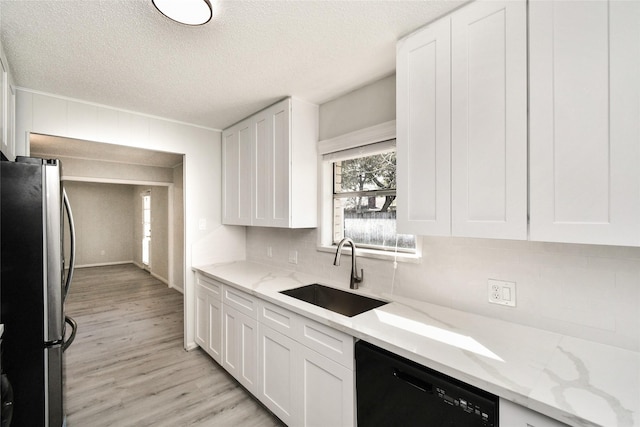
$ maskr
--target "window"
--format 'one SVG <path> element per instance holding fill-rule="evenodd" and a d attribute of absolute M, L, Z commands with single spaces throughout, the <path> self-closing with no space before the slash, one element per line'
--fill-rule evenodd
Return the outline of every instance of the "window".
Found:
<path fill-rule="evenodd" d="M 325 155 L 323 159 L 330 162 L 333 176 L 333 211 L 332 240 L 335 245 L 344 237 L 350 237 L 360 247 L 383 250 L 415 253 L 416 243 L 415 236 L 396 234 L 396 164 L 395 139 L 381 142 Z"/>

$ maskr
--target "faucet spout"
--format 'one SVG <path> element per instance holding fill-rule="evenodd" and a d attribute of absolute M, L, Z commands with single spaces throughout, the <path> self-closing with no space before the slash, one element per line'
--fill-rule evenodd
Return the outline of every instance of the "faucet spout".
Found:
<path fill-rule="evenodd" d="M 352 251 L 352 265 L 350 279 L 350 289 L 358 289 L 358 283 L 362 282 L 363 278 L 363 269 L 360 270 L 360 275 L 358 275 L 357 263 L 356 258 L 356 246 L 354 242 L 351 238 L 343 238 L 339 243 L 337 248 L 336 255 L 334 261 L 334 265 L 339 267 L 340 263 L 341 253 L 342 249 L 345 244 L 350 244 Z"/>

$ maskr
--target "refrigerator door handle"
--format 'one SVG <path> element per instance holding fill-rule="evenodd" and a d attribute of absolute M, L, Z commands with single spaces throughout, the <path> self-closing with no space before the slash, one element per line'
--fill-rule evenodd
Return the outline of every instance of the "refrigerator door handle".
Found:
<path fill-rule="evenodd" d="M 72 211 L 68 197 L 65 189 L 63 189 L 63 199 L 65 210 L 67 214 L 69 223 L 70 235 L 70 252 L 69 269 L 66 277 L 64 289 L 63 301 L 65 301 L 69 291 L 75 267 L 75 252 L 76 248 L 75 235 L 75 228 Z"/>
<path fill-rule="evenodd" d="M 65 323 L 69 324 L 71 326 L 72 330 L 70 335 L 68 339 L 62 343 L 62 351 L 64 352 L 71 345 L 75 338 L 77 331 L 77 322 L 69 316 L 65 316 Z"/>

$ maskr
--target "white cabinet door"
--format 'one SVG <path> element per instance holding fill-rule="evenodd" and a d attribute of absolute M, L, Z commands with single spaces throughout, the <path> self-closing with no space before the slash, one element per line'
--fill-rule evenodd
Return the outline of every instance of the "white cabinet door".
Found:
<path fill-rule="evenodd" d="M 252 176 L 252 130 L 248 122 L 243 122 L 223 132 L 222 141 L 223 193 L 223 223 L 233 225 L 251 225 L 252 208 L 251 204 L 252 192 L 251 180 Z"/>
<path fill-rule="evenodd" d="M 201 278 L 198 278 L 198 283 L 196 285 L 196 329 L 195 342 L 218 363 L 222 364 L 222 307 L 220 299 L 220 295 L 213 290 L 204 285 L 200 284 Z"/>
<path fill-rule="evenodd" d="M 272 139 L 269 156 L 271 160 L 269 178 L 269 188 L 265 189 L 269 200 L 269 218 L 272 226 L 279 227 L 289 227 L 291 218 L 290 202 L 295 195 L 291 193 L 291 180 L 298 178 L 291 175 L 291 130 L 291 100 L 286 100 L 272 107 L 267 110 L 267 118 L 269 122 Z M 315 194 L 316 187 L 307 189 Z M 316 165 L 307 165 L 314 169 Z"/>
<path fill-rule="evenodd" d="M 199 284 L 196 284 L 196 326 L 195 341 L 200 347 L 206 351 L 208 344 L 207 340 L 208 336 L 208 322 L 207 299 L 207 295 L 205 287 Z"/>
<path fill-rule="evenodd" d="M 232 375 L 249 391 L 255 395 L 258 389 L 257 382 L 258 378 L 257 373 L 257 346 L 258 342 L 257 327 L 257 321 L 223 303 L 223 334 L 224 338 L 223 347 L 223 367 Z"/>
<path fill-rule="evenodd" d="M 354 372 L 339 364 L 302 345 L 301 346 L 301 367 L 302 383 L 301 400 L 302 420 L 301 425 L 309 427 L 315 426 L 319 427 L 332 426 L 355 426 L 355 413 Z"/>
<path fill-rule="evenodd" d="M 208 328 L 208 333 L 205 351 L 216 361 L 221 364 L 222 362 L 222 346 L 223 342 L 222 333 L 223 329 L 222 314 L 222 303 L 212 295 L 210 293 L 207 298 L 207 308 L 208 314 L 207 318 L 209 327 Z"/>
<path fill-rule="evenodd" d="M 500 425 L 511 427 L 563 427 L 568 425 L 563 423 L 509 401 L 500 398 L 499 409 L 500 413 L 499 414 Z"/>
<path fill-rule="evenodd" d="M 253 195 L 253 210 L 252 225 L 261 226 L 271 226 L 273 222 L 273 200 L 272 196 L 273 190 L 274 155 L 274 140 L 272 136 L 273 127 L 267 109 L 255 115 L 251 121 L 251 125 L 255 138 L 253 145 L 254 158 L 253 181 L 253 185 L 255 189 Z"/>
<path fill-rule="evenodd" d="M 640 1 L 531 1 L 529 6 L 530 24 L 530 236 L 530 240 L 640 246 L 640 101 Z"/>
<path fill-rule="evenodd" d="M 252 225 L 261 226 L 284 227 L 290 227 L 290 204 L 291 188 L 290 184 L 291 162 L 290 156 L 291 146 L 291 100 L 287 99 L 256 114 L 251 121 L 255 136 L 254 150 L 255 156 L 254 183 L 254 208 Z"/>
<path fill-rule="evenodd" d="M 450 218 L 450 135 L 451 131 L 450 112 L 450 17 L 445 17 L 426 28 L 399 43 L 397 54 L 397 203 L 397 229 L 399 233 L 427 235 L 451 235 Z"/>
<path fill-rule="evenodd" d="M 259 328 L 259 364 L 260 387 L 257 394 L 258 399 L 286 424 L 291 426 L 299 425 L 299 406 L 297 394 L 300 380 L 296 363 L 298 355 L 299 344 L 292 339 L 260 323 Z"/>
<path fill-rule="evenodd" d="M 456 236 L 501 238 L 527 240 L 527 33 L 526 1 L 477 1 L 452 14 L 451 57 L 452 76 L 451 80 L 452 178 L 452 234 Z"/>

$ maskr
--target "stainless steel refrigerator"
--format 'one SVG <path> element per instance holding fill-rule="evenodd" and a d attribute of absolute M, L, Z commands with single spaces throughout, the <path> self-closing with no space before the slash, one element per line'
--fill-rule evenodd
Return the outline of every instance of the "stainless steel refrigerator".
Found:
<path fill-rule="evenodd" d="M 13 387 L 12 426 L 42 426 L 59 427 L 65 425 L 63 352 L 75 338 L 76 325 L 73 320 L 65 316 L 64 301 L 68 292 L 73 274 L 75 243 L 71 210 L 61 182 L 61 167 L 58 160 L 18 157 L 15 162 L 0 160 L 0 233 L 1 247 L 0 270 L 0 323 L 4 324 L 2 348 L 2 369 Z M 66 267 L 63 246 L 65 213 L 70 237 L 69 262 Z"/>

